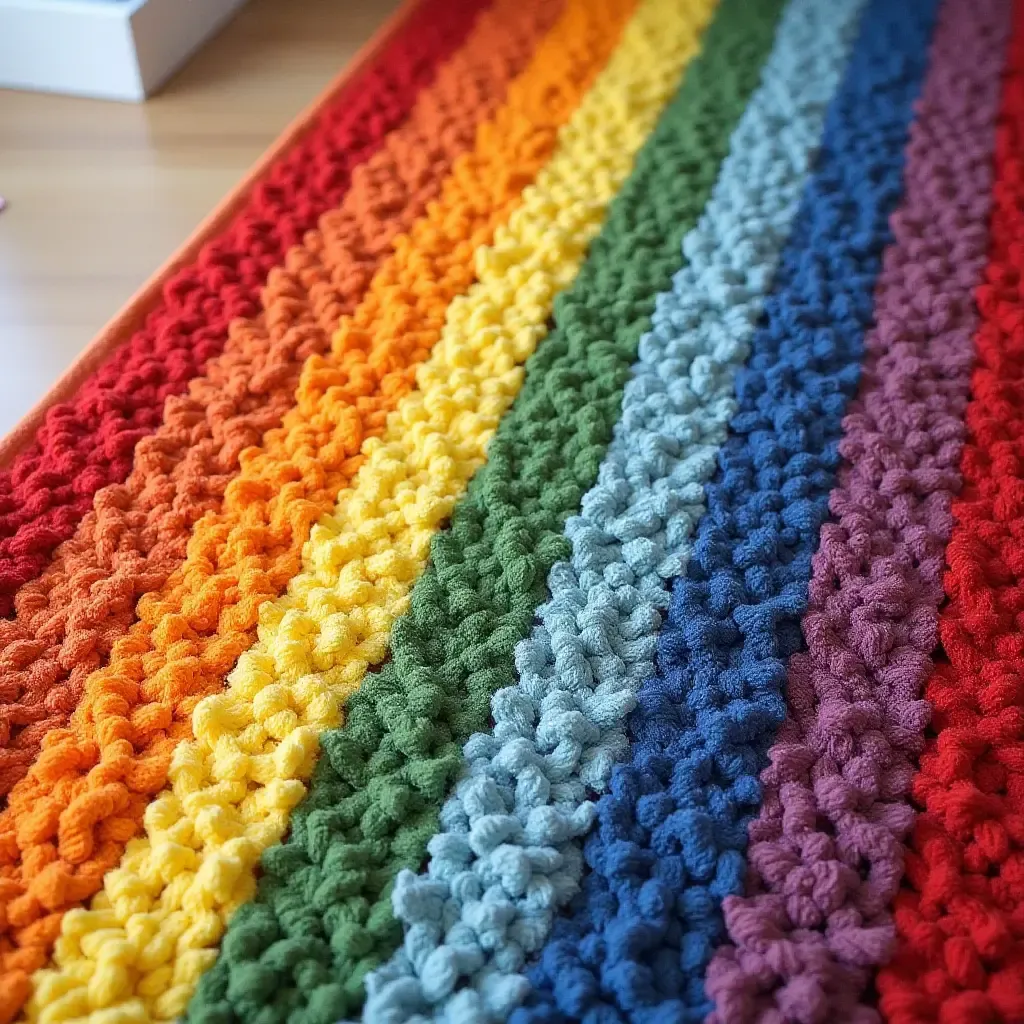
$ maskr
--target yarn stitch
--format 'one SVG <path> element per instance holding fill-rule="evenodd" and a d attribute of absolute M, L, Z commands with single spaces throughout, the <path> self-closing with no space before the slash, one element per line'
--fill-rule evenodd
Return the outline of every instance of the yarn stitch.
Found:
<path fill-rule="evenodd" d="M 200 974 L 212 962 L 225 920 L 254 890 L 253 870 L 262 851 L 283 836 L 290 812 L 303 796 L 322 730 L 339 725 L 341 705 L 370 665 L 384 659 L 391 623 L 408 606 L 407 593 L 425 565 L 430 540 L 485 457 L 486 443 L 522 384 L 522 365 L 542 338 L 556 292 L 572 281 L 607 208 L 696 44 L 709 4 L 678 18 L 667 17 L 663 6 L 647 0 L 627 27 L 616 53 L 562 132 L 559 146 L 492 245 L 477 250 L 478 283 L 451 304 L 439 344 L 417 374 L 417 386 L 390 415 L 383 437 L 368 440 L 354 485 L 340 494 L 336 513 L 316 526 L 307 549 L 307 571 L 293 580 L 288 597 L 262 609 L 259 645 L 242 657 L 227 692 L 206 698 L 194 711 L 195 741 L 177 747 L 171 773 L 175 788 L 149 805 L 146 840 L 134 845 L 120 869 L 111 873 L 93 911 L 68 914 L 54 955 L 63 972 L 37 978 L 38 1000 L 53 1021 L 90 1012 L 98 1020 L 123 1020 L 138 1009 L 125 1001 L 141 1000 L 148 1019 L 171 1019 L 183 1012 Z M 636 61 L 644 38 L 665 39 Z M 560 207 L 555 231 L 548 215 L 553 205 Z"/>
<path fill-rule="evenodd" d="M 192 527 L 208 511 L 219 511 L 227 484 L 238 474 L 241 452 L 279 424 L 292 403 L 306 357 L 329 351 L 331 334 L 362 297 L 374 272 L 390 254 L 392 240 L 424 214 L 426 203 L 437 197 L 456 157 L 473 146 L 477 124 L 490 118 L 562 7 L 561 0 L 499 0 L 481 15 L 463 46 L 439 71 L 435 82 L 421 92 L 407 122 L 388 135 L 382 148 L 353 172 L 350 188 L 338 209 L 329 211 L 269 276 L 260 319 L 233 321 L 224 353 L 208 363 L 204 377 L 190 382 L 187 395 L 167 398 L 162 427 L 136 445 L 133 472 L 124 483 L 100 490 L 74 538 L 61 545 L 43 576 L 18 590 L 15 622 L 0 621 L 0 794 L 6 794 L 31 766 L 46 733 L 65 724 L 79 701 L 88 675 L 107 661 L 113 644 L 130 629 L 138 597 L 159 589 L 184 559 Z"/>
<path fill-rule="evenodd" d="M 911 790 L 920 812 L 907 847 L 904 886 L 896 901 L 897 955 L 878 980 L 882 1009 L 894 1024 L 937 1021 L 946 1024 L 985 1021 L 1010 1023 L 1024 1019 L 1024 891 L 1021 868 L 1024 840 L 1021 759 L 1022 716 L 1021 545 L 1020 541 L 1024 373 L 1019 286 L 1024 259 L 1020 245 L 1024 187 L 1021 140 L 1024 129 L 1024 5 L 1017 4 L 997 127 L 988 261 L 976 293 L 980 322 L 975 336 L 976 360 L 966 417 L 967 435 L 960 462 L 964 490 L 952 504 L 953 531 L 946 553 L 945 604 L 939 623 L 941 646 L 924 694 L 932 706 L 931 730 Z"/>
<path fill-rule="evenodd" d="M 405 924 L 404 949 L 368 978 L 364 1020 L 384 1024 L 427 1019 L 501 1021 L 527 994 L 524 959 L 540 951 L 556 912 L 578 891 L 583 864 L 579 838 L 594 820 L 589 794 L 605 791 L 611 767 L 626 751 L 625 722 L 639 685 L 654 669 L 655 640 L 668 604 L 669 580 L 685 571 L 694 530 L 703 510 L 703 492 L 734 410 L 733 375 L 743 363 L 819 141 L 827 105 L 842 73 L 861 7 L 860 0 L 823 6 L 818 0 L 793 0 L 783 16 L 759 85 L 740 120 L 708 206 L 682 243 L 684 262 L 669 291 L 658 296 L 653 331 L 644 337 L 623 398 L 622 414 L 596 483 L 565 527 L 573 558 L 555 565 L 547 579 L 551 597 L 538 611 L 540 622 L 516 650 L 517 686 L 498 690 L 491 702 L 492 731 L 471 736 L 464 750 L 467 774 L 441 812 L 442 831 L 430 840 L 428 874 L 399 873 L 393 897 L 395 916 Z M 753 71 L 773 27 L 773 11 L 763 6 L 761 31 L 737 42 L 727 64 L 731 72 Z"/>
<path fill-rule="evenodd" d="M 0 474 L 0 1024 L 147 1024 L 570 1024 L 870 1024 L 1024 1022 L 1024 817 L 1020 812 L 1023 522 L 1024 280 L 1024 0 L 406 0 L 388 35 L 289 137 L 258 186 L 235 191 L 191 266 L 161 275 L 150 310 L 87 359 L 97 369 L 40 429 L 17 429 L 14 473 Z"/>
<path fill-rule="evenodd" d="M 584 854 L 591 871 L 569 917 L 559 918 L 530 978 L 534 987 L 527 1004 L 512 1015 L 513 1024 L 600 1018 L 611 1021 L 702 1021 L 710 1008 L 702 978 L 714 947 L 723 937 L 721 899 L 742 889 L 747 822 L 759 805 L 758 772 L 774 732 L 783 719 L 785 659 L 800 648 L 799 617 L 804 609 L 813 553 L 837 466 L 841 418 L 856 387 L 864 334 L 872 318 L 872 291 L 889 235 L 886 219 L 898 200 L 910 109 L 920 87 L 936 4 L 930 0 L 897 4 L 871 0 L 845 76 L 828 112 L 818 166 L 809 183 L 747 364 L 736 377 L 738 412 L 733 418 L 685 576 L 677 580 L 657 651 L 658 672 L 641 687 L 629 724 L 630 760 L 615 767 Z"/>
<path fill-rule="evenodd" d="M 63 911 L 95 894 L 141 824 L 145 805 L 166 783 L 170 756 L 179 739 L 191 738 L 191 714 L 201 697 L 221 689 L 226 674 L 253 640 L 259 606 L 280 594 L 297 570 L 311 524 L 330 507 L 358 469 L 363 440 L 384 431 L 386 415 L 415 384 L 415 371 L 439 338 L 447 304 L 473 280 L 473 255 L 520 201 L 522 190 L 551 155 L 560 126 L 577 106 L 617 42 L 634 0 L 608 0 L 592 5 L 575 1 L 535 53 L 530 66 L 513 84 L 494 121 L 480 125 L 475 150 L 459 159 L 440 196 L 407 236 L 400 236 L 353 316 L 344 320 L 328 355 L 307 358 L 294 407 L 259 449 L 245 452 L 240 475 L 227 487 L 222 512 L 205 516 L 194 528 L 186 560 L 160 591 L 139 600 L 139 620 L 113 650 L 109 666 L 93 674 L 67 729 L 50 731 L 37 762 L 9 796 L 8 808 L 0 816 L 0 936 L 16 946 L 1 957 L 4 971 L 16 972 L 19 999 L 28 991 L 21 972 L 39 969 L 57 936 Z"/>
<path fill-rule="evenodd" d="M 872 971 L 892 955 L 894 932 L 890 910 L 903 870 L 902 845 L 913 819 L 908 790 L 929 712 L 920 695 L 935 645 L 944 551 L 952 526 L 950 503 L 961 482 L 958 470 L 977 318 L 971 295 L 985 265 L 991 175 L 990 164 L 1010 13 L 1002 0 L 947 0 L 940 12 L 928 74 L 908 145 L 904 202 L 892 221 L 895 240 L 887 251 L 875 298 L 876 326 L 867 336 L 861 392 L 845 421 L 840 453 L 846 462 L 829 501 L 834 521 L 823 526 L 802 629 L 808 650 L 790 661 L 786 693 L 789 712 L 762 775 L 763 803 L 759 818 L 750 825 L 748 896 L 725 898 L 725 921 L 735 945 L 720 949 L 707 974 L 717 1024 L 739 1024 L 767 1019 L 877 1021 L 868 990 Z M 904 1017 L 907 1022 L 934 1018 L 917 1011 Z"/>
<path fill-rule="evenodd" d="M 749 31 L 751 8 L 742 0 L 729 0 L 716 15 L 700 58 L 690 66 L 679 94 L 640 156 L 573 288 L 555 303 L 555 329 L 530 361 L 523 391 L 499 427 L 484 466 L 453 513 L 452 527 L 433 540 L 430 565 L 413 590 L 410 612 L 393 628 L 390 662 L 349 699 L 346 727 L 321 736 L 322 756 L 307 800 L 294 812 L 288 841 L 264 853 L 258 896 L 232 919 L 216 967 L 202 979 L 188 1014 L 192 1021 L 321 1020 L 359 1008 L 362 975 L 394 950 L 401 937 L 389 907 L 390 882 L 398 869 L 420 863 L 446 792 L 462 764 L 459 745 L 486 722 L 490 695 L 513 678 L 513 644 L 526 635 L 552 563 L 565 553 L 562 527 L 594 480 L 620 406 L 622 389 L 654 299 L 678 265 L 682 228 L 663 238 L 661 228 L 695 223 L 744 102 L 726 73 L 732 35 Z"/>
<path fill-rule="evenodd" d="M 0 472 L 0 617 L 11 614 L 14 594 L 21 584 L 38 576 L 59 544 L 73 535 L 101 487 L 124 481 L 131 471 L 135 444 L 160 426 L 166 397 L 179 394 L 224 347 L 232 319 L 258 315 L 260 292 L 269 273 L 326 211 L 336 206 L 348 190 L 351 172 L 380 148 L 389 130 L 405 121 L 420 89 L 431 81 L 439 64 L 463 42 L 475 15 L 489 0 L 423 0 L 381 57 L 334 96 L 306 137 L 272 166 L 225 231 L 203 247 L 194 262 L 178 270 L 163 286 L 162 301 L 130 339 L 96 371 L 70 400 L 51 407 L 33 442 Z"/>

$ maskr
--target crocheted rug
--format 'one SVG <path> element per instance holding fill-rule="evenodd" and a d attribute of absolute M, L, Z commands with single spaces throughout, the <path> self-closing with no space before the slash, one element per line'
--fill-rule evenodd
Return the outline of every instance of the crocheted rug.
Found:
<path fill-rule="evenodd" d="M 1024 1019 L 1024 0 L 420 0 L 413 2 L 104 334 L 1 450 L 0 514 L 0 1021 L 237 1024 L 505 1024 L 984 1023 Z"/>

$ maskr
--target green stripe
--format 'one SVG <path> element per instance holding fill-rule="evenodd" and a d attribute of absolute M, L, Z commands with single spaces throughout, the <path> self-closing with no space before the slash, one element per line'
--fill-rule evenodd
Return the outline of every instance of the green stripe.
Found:
<path fill-rule="evenodd" d="M 257 899 L 239 910 L 229 926 L 217 964 L 201 981 L 187 1015 L 194 1024 L 225 1024 L 236 1019 L 263 1024 L 331 1024 L 357 1011 L 363 1000 L 363 976 L 397 949 L 403 933 L 390 908 L 391 885 L 400 868 L 419 869 L 438 826 L 440 806 L 462 769 L 462 746 L 472 733 L 488 727 L 491 694 L 514 681 L 513 649 L 530 631 L 552 564 L 570 556 L 563 525 L 592 487 L 620 411 L 622 394 L 658 292 L 665 291 L 681 262 L 680 241 L 698 219 L 727 152 L 730 135 L 760 77 L 784 0 L 723 0 L 679 91 L 649 137 L 571 289 L 556 300 L 553 329 L 527 364 L 525 384 L 489 447 L 487 460 L 431 549 L 431 564 L 413 589 L 410 612 L 394 626 L 391 662 L 361 685 L 348 704 L 346 727 L 322 735 L 323 752 L 305 802 L 294 812 L 289 839 L 264 853 Z"/>

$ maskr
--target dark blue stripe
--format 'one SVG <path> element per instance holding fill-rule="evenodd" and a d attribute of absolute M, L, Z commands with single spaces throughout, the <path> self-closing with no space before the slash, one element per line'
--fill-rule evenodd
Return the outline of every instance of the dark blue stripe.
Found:
<path fill-rule="evenodd" d="M 889 236 L 888 218 L 899 200 L 909 123 L 925 72 L 938 0 L 871 0 L 845 78 L 829 109 L 818 168 L 809 183 L 746 367 L 737 375 L 737 411 L 712 484 L 687 575 L 675 582 L 670 612 L 660 638 L 657 675 L 641 687 L 638 708 L 630 719 L 631 760 L 615 769 L 609 794 L 600 800 L 597 827 L 585 845 L 589 874 L 568 918 L 561 918 L 530 976 L 535 991 L 511 1024 L 554 1024 L 558 1022 L 665 1024 L 701 1021 L 710 1008 L 702 978 L 715 946 L 725 938 L 720 901 L 743 888 L 748 823 L 760 808 L 759 772 L 783 716 L 786 658 L 803 647 L 799 620 L 806 606 L 812 559 L 838 468 L 842 417 L 857 386 L 864 334 L 872 323 L 874 287 Z"/>

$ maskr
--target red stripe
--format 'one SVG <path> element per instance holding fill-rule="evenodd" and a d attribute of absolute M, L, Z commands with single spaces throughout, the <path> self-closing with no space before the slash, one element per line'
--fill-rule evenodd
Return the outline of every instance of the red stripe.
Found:
<path fill-rule="evenodd" d="M 906 857 L 906 881 L 895 906 L 898 943 L 895 961 L 878 976 L 882 1010 L 893 1024 L 1024 1022 L 1024 307 L 1021 284 L 1024 272 L 1024 2 L 1018 0 L 997 130 L 988 266 L 976 294 L 981 319 L 976 338 L 977 359 L 966 416 L 968 439 L 961 458 L 964 489 L 953 506 L 954 528 L 947 552 L 946 605 L 940 618 L 940 660 L 924 691 L 934 708 L 929 739 L 913 784 L 913 798 L 921 809 Z"/>
<path fill-rule="evenodd" d="M 343 87 L 301 140 L 287 150 L 269 169 L 223 232 L 203 246 L 195 260 L 176 271 L 163 285 L 162 299 L 139 330 L 87 379 L 71 399 L 51 407 L 35 437 L 0 475 L 0 615 L 10 614 L 16 589 L 40 574 L 58 544 L 70 537 L 100 488 L 127 479 L 136 442 L 159 427 L 165 398 L 185 392 L 189 380 L 202 373 L 208 360 L 222 352 L 232 319 L 259 315 L 259 294 L 268 274 L 327 210 L 337 206 L 348 189 L 352 170 L 379 149 L 386 134 L 405 120 L 420 90 L 432 79 L 438 66 L 462 44 L 476 15 L 490 0 L 424 0 L 401 25 L 381 54 Z"/>

